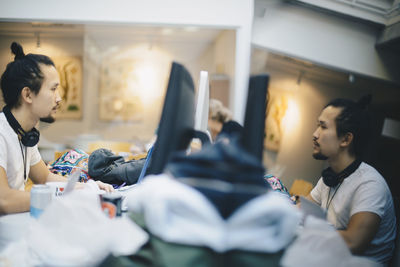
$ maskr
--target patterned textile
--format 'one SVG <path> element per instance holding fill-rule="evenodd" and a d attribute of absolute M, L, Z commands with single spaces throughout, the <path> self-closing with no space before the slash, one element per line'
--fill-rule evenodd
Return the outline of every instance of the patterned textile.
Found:
<path fill-rule="evenodd" d="M 264 174 L 264 180 L 270 185 L 273 190 L 278 192 L 286 196 L 294 203 L 295 203 L 295 199 L 291 197 L 291 196 L 288 190 L 283 184 L 280 179 L 270 174 L 266 174 L 265 176 Z"/>
<path fill-rule="evenodd" d="M 79 149 L 73 149 L 66 152 L 52 163 L 48 165 L 50 172 L 63 176 L 67 176 L 76 171 L 80 171 L 79 182 L 87 182 L 90 177 L 88 173 L 88 163 L 89 155 L 83 151 Z"/>

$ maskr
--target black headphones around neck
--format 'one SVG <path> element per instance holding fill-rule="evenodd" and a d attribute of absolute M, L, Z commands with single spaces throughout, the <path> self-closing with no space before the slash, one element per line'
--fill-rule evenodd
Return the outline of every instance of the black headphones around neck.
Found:
<path fill-rule="evenodd" d="M 5 107 L 4 105 L 3 111 L 7 120 L 9 124 L 16 133 L 17 133 L 18 137 L 23 145 L 27 147 L 32 147 L 36 145 L 39 141 L 40 135 L 39 131 L 35 128 L 34 128 L 28 132 L 24 131 L 19 123 L 15 118 L 11 112 L 10 108 L 6 105 Z"/>
<path fill-rule="evenodd" d="M 322 175 L 323 181 L 326 186 L 330 187 L 334 187 L 336 186 L 349 176 L 360 166 L 361 162 L 361 161 L 357 159 L 353 162 L 347 167 L 342 171 L 339 173 L 335 173 L 330 167 L 326 169 L 323 170 Z"/>

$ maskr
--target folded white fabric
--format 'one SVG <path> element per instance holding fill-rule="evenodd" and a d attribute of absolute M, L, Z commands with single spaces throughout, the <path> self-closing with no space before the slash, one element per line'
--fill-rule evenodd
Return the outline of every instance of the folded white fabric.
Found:
<path fill-rule="evenodd" d="M 336 267 L 359 267 L 357 266 L 370 267 L 381 266 L 380 264 L 366 258 L 362 257 L 353 256 L 342 238 L 332 225 L 325 221 L 312 216 L 307 216 L 303 229 L 299 231 L 297 239 L 287 248 L 281 260 L 281 266 L 286 267 L 306 267 L 313 266 Z"/>
<path fill-rule="evenodd" d="M 99 199 L 99 195 L 89 190 L 75 190 L 69 194 L 56 199 L 48 206 L 39 219 L 32 222 L 29 233 L 25 239 L 6 248 L 0 256 L 0 261 L 5 261 L 11 266 L 96 266 L 111 253 L 115 255 L 129 255 L 135 253 L 148 239 L 148 235 L 142 229 L 126 218 L 109 219 L 101 210 Z"/>
<path fill-rule="evenodd" d="M 139 185 L 130 190 L 126 195 L 128 209 L 143 214 L 147 226 L 151 233 L 168 242 L 190 245 L 206 246 L 218 252 L 223 252 L 235 249 L 260 252 L 276 252 L 287 246 L 294 238 L 300 218 L 300 212 L 282 196 L 272 191 L 251 200 L 236 210 L 228 219 L 224 220 L 210 201 L 197 190 L 174 179 L 166 174 L 155 176 L 149 176 Z"/>

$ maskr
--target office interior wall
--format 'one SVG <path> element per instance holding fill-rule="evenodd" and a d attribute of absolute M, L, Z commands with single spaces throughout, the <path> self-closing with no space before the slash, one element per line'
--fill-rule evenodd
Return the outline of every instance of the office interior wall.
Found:
<path fill-rule="evenodd" d="M 316 10 L 282 1 L 273 1 L 257 0 L 254 7 L 261 12 L 255 14 L 252 39 L 253 44 L 276 52 L 307 60 L 338 69 L 382 79 L 400 82 L 400 53 L 391 53 L 390 51 L 380 52 L 375 49 L 375 43 L 382 26 L 371 24 Z"/>
<path fill-rule="evenodd" d="M 214 88 L 210 88 L 212 92 L 210 96 L 217 95 L 224 105 L 230 109 L 232 113 L 235 111 L 234 98 L 235 100 L 235 88 L 233 83 L 235 76 L 235 70 L 236 66 L 235 57 L 235 51 L 236 33 L 232 30 L 225 30 L 220 33 L 213 45 L 210 45 L 204 52 L 202 56 L 198 58 L 197 70 L 194 73 L 198 73 L 202 70 L 209 70 L 209 79 L 211 87 L 216 84 L 223 83 L 223 86 L 214 86 Z M 216 90 L 222 90 L 220 92 Z"/>
<path fill-rule="evenodd" d="M 119 120 L 109 121 L 101 120 L 99 114 L 99 92 L 102 61 L 109 49 L 100 44 L 101 40 L 95 40 L 85 33 L 79 37 L 47 38 L 44 34 L 41 38 L 40 48 L 37 47 L 37 39 L 33 37 L 7 37 L 3 36 L 0 40 L 0 68 L 4 70 L 7 63 L 13 60 L 10 46 L 13 41 L 21 43 L 26 53 L 43 53 L 51 57 L 60 56 L 78 56 L 82 58 L 83 70 L 83 78 L 82 91 L 83 103 L 82 107 L 83 111 L 82 118 L 77 120 L 67 119 L 60 119 L 54 124 L 40 123 L 38 127 L 41 132 L 42 140 L 66 145 L 70 147 L 79 147 L 80 139 L 96 139 L 124 141 L 141 144 L 148 142 L 153 136 L 158 123 L 164 97 L 164 93 L 158 95 L 158 104 L 148 107 L 139 119 L 128 121 Z M 191 44 L 180 44 L 176 42 L 174 51 L 165 51 L 169 56 L 167 60 L 172 61 L 179 57 L 179 62 L 185 65 L 191 74 L 196 88 L 198 84 L 199 70 L 207 70 L 210 74 L 216 74 L 216 65 L 221 64 L 227 67 L 227 72 L 233 80 L 234 74 L 234 58 L 235 48 L 234 44 L 235 38 L 234 30 L 227 30 L 220 33 L 205 49 L 198 57 L 192 57 L 186 61 L 179 53 L 180 49 L 184 49 Z M 143 44 L 148 48 L 150 47 L 147 42 L 138 42 L 123 46 L 125 49 L 134 48 Z M 220 52 L 223 47 L 227 51 L 216 59 L 216 54 Z M 164 92 L 167 85 L 166 83 L 162 85 L 161 91 Z M 157 50 L 157 43 L 152 46 L 153 51 Z M 165 67 L 165 72 L 169 72 L 169 65 Z M 157 60 L 156 64 L 161 64 Z"/>
<path fill-rule="evenodd" d="M 218 28 L 223 29 L 233 29 L 237 31 L 235 57 L 236 62 L 234 79 L 232 83 L 234 88 L 233 97 L 234 117 L 241 122 L 244 115 L 245 105 L 245 97 L 247 93 L 249 66 L 251 31 L 253 16 L 254 0 L 224 0 L 216 1 L 210 0 L 196 1 L 174 0 L 170 1 L 156 0 L 143 1 L 139 0 L 117 0 L 113 1 L 103 0 L 94 2 L 73 0 L 66 2 L 43 0 L 33 2 L 28 0 L 2 0 L 0 4 L 0 19 L 10 21 L 39 21 L 101 24 L 106 23 L 121 23 L 133 25 L 180 25 Z"/>

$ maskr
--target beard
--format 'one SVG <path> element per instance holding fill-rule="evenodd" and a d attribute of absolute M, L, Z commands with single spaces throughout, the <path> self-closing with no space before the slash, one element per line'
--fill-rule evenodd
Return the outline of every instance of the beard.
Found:
<path fill-rule="evenodd" d="M 49 116 L 41 118 L 40 117 L 40 121 L 47 123 L 51 123 L 55 122 L 56 119 L 52 116 L 50 114 Z"/>
<path fill-rule="evenodd" d="M 328 158 L 328 157 L 324 155 L 320 152 L 316 153 L 315 153 L 312 155 L 314 159 L 319 160 L 327 160 Z"/>

